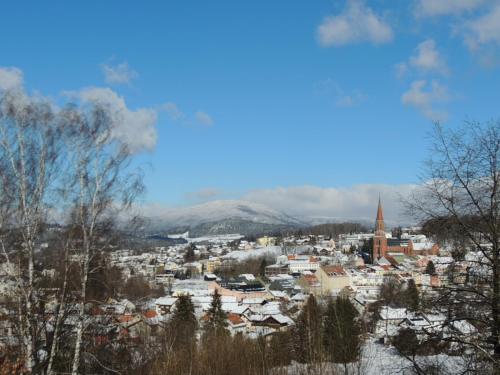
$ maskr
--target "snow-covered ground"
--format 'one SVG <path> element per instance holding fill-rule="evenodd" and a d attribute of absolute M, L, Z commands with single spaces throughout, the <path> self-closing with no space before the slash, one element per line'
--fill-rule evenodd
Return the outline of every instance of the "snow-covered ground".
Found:
<path fill-rule="evenodd" d="M 237 240 L 241 239 L 245 236 L 237 233 L 233 234 L 209 235 L 195 238 L 184 237 L 189 243 L 205 242 L 205 241 L 216 244 L 223 244 Z"/>
<path fill-rule="evenodd" d="M 347 365 L 347 372 L 344 372 L 344 368 L 342 364 L 325 363 L 313 366 L 304 364 L 294 363 L 288 368 L 288 375 L 323 374 L 339 374 L 376 375 L 390 375 L 395 374 L 406 375 L 415 374 L 411 362 L 400 356 L 394 348 L 385 346 L 382 344 L 376 343 L 372 340 L 368 340 L 363 347 L 362 351 L 361 360 Z M 461 357 L 453 357 L 445 355 L 435 355 L 437 356 L 417 357 L 418 364 L 422 368 L 429 366 L 434 366 L 438 369 L 437 373 L 445 375 L 458 374 L 462 372 L 465 364 Z"/>

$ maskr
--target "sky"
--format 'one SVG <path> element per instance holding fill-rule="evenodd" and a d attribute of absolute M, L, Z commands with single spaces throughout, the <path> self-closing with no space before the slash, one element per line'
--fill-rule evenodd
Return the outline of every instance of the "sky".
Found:
<path fill-rule="evenodd" d="M 315 215 L 349 216 L 352 202 L 374 211 L 379 192 L 387 202 L 419 182 L 423 162 L 429 151 L 428 134 L 436 120 L 451 128 L 469 120 L 487 121 L 498 117 L 500 78 L 500 0 L 364 0 L 140 1 L 110 1 L 61 2 L 19 1 L 3 4 L 0 31 L 0 90 L 21 85 L 28 93 L 45 95 L 60 103 L 70 100 L 107 102 L 119 116 L 119 137 L 136 152 L 134 164 L 143 168 L 147 191 L 142 202 L 176 207 L 218 199 L 244 199 L 266 204 L 277 209 Z"/>

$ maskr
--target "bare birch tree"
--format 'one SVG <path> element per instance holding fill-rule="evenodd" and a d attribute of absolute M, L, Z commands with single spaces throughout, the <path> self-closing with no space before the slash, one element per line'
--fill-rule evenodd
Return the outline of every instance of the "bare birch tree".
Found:
<path fill-rule="evenodd" d="M 16 326 L 22 349 L 22 356 L 26 371 L 30 373 L 35 371 L 39 362 L 40 338 L 42 323 L 38 320 L 39 310 L 40 294 L 36 287 L 37 277 L 35 269 L 35 252 L 40 244 L 41 236 L 51 200 L 51 184 L 56 178 L 60 143 L 57 136 L 58 132 L 54 112 L 50 104 L 43 100 L 30 97 L 19 90 L 4 92 L 0 99 L 0 199 L 2 207 L 1 223 L 2 237 L 0 242 L 3 260 L 10 268 L 15 270 L 14 280 L 17 299 L 16 304 Z"/>
<path fill-rule="evenodd" d="M 48 101 L 28 95 L 20 89 L 0 93 L 0 249 L 1 261 L 11 273 L 13 303 L 10 308 L 22 353 L 23 372 L 52 374 L 59 371 L 59 367 L 77 374 L 86 351 L 85 331 L 87 318 L 85 308 L 88 298 L 89 279 L 97 269 L 92 269 L 93 258 L 109 245 L 111 231 L 120 211 L 130 206 L 137 193 L 142 191 L 141 175 L 130 173 L 131 154 L 126 144 L 120 143 L 114 135 L 116 120 L 108 107 L 95 103 L 84 105 L 69 105 L 59 111 Z M 46 225 L 54 212 L 60 213 L 59 220 L 65 227 L 51 236 L 57 236 L 58 255 L 61 266 L 56 291 L 47 295 L 38 282 L 42 279 L 40 263 L 44 253 L 38 250 L 48 234 Z M 76 304 L 77 310 L 76 329 L 71 341 L 71 331 L 66 328 L 65 320 Z M 76 277 L 79 283 L 77 295 L 68 280 Z M 60 351 L 64 360 L 72 359 L 70 364 L 57 364 Z M 50 312 L 44 305 L 48 298 L 54 307 Z M 72 270 L 77 259 L 78 273 Z M 89 351 L 88 361 L 95 361 Z M 71 303 L 71 309 L 67 309 L 67 303 Z"/>
<path fill-rule="evenodd" d="M 85 305 L 88 301 L 88 287 L 89 277 L 97 270 L 91 269 L 91 262 L 94 256 L 109 244 L 109 230 L 112 226 L 119 210 L 129 207 L 137 193 L 143 189 L 139 176 L 127 173 L 131 156 L 126 144 L 122 144 L 113 138 L 113 128 L 114 124 L 106 107 L 93 103 L 90 107 L 79 109 L 72 107 L 63 110 L 61 115 L 68 131 L 68 147 L 71 151 L 69 160 L 71 173 L 69 179 L 71 186 L 70 200 L 72 204 L 71 226 L 79 233 L 79 237 L 73 245 L 80 267 L 80 282 L 76 334 L 71 374 L 78 374 L 85 348 L 84 332 L 86 327 L 86 318 Z"/>
<path fill-rule="evenodd" d="M 436 124 L 432 137 L 433 145 L 430 159 L 426 163 L 425 173 L 422 177 L 422 188 L 415 193 L 408 204 L 412 212 L 423 222 L 446 223 L 446 231 L 452 236 L 459 232 L 459 237 L 449 239 L 450 246 L 456 247 L 458 238 L 460 243 L 468 252 L 463 259 L 457 259 L 448 266 L 449 277 L 432 306 L 438 306 L 448 316 L 445 324 L 448 334 L 440 338 L 469 355 L 473 356 L 484 365 L 478 367 L 481 373 L 498 373 L 500 366 L 500 267 L 499 259 L 500 245 L 500 120 L 484 124 L 471 122 L 456 130 L 446 129 Z M 464 325 L 471 331 L 454 334 L 461 325 L 464 332 Z"/>

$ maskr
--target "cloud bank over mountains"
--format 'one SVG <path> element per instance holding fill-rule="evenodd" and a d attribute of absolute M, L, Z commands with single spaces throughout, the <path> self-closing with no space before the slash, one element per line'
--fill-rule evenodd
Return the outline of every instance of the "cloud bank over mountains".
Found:
<path fill-rule="evenodd" d="M 243 204 L 251 204 L 260 209 L 272 210 L 294 218 L 301 222 L 309 224 L 340 221 L 354 221 L 371 222 L 375 216 L 379 195 L 382 201 L 386 220 L 395 224 L 406 224 L 415 223 L 414 219 L 407 214 L 404 207 L 404 201 L 419 185 L 413 184 L 390 185 L 386 184 L 361 184 L 348 187 L 328 188 L 310 185 L 251 190 L 238 196 L 232 195 L 224 191 L 213 188 L 206 188 L 187 194 L 186 199 L 190 204 L 182 207 L 174 208 L 158 203 L 145 205 L 144 212 L 147 216 L 161 216 L 167 213 L 169 218 L 174 212 L 180 217 L 188 211 L 192 214 L 205 215 L 209 212 L 206 208 L 208 203 L 212 203 L 211 208 L 223 207 L 231 202 L 239 202 Z M 219 212 L 208 215 L 214 217 L 225 216 L 226 212 Z"/>
<path fill-rule="evenodd" d="M 384 212 L 387 219 L 394 221 L 402 220 L 407 222 L 412 220 L 404 213 L 403 200 L 418 186 L 413 184 L 399 185 L 377 184 L 363 184 L 348 187 L 336 188 L 328 188 L 313 186 L 280 187 L 271 189 L 263 189 L 251 191 L 243 196 L 242 199 L 263 204 L 269 207 L 299 218 L 329 218 L 370 220 L 374 217 L 379 196 L 381 197 L 384 207 Z"/>

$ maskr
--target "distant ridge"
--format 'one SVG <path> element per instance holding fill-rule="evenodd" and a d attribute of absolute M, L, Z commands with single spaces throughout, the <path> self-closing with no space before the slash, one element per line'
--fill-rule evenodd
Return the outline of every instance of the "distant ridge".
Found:
<path fill-rule="evenodd" d="M 148 229 L 161 233 L 181 233 L 189 231 L 190 237 L 219 234 L 238 233 L 245 235 L 268 233 L 305 226 L 309 224 L 294 217 L 261 204 L 239 200 L 218 200 L 188 207 L 174 208 L 148 209 L 145 215 L 149 222 Z"/>
<path fill-rule="evenodd" d="M 263 204 L 240 200 L 218 200 L 187 207 L 174 208 L 156 207 L 150 207 L 143 213 L 148 222 L 146 227 L 148 231 L 165 234 L 177 234 L 188 232 L 190 237 L 221 234 L 238 233 L 245 235 L 263 234 L 308 227 L 314 225 L 330 223 L 359 223 L 369 229 L 373 227 L 375 218 L 347 218 L 331 216 L 314 217 L 310 216 L 298 217 L 270 208 Z M 398 225 L 388 221 L 388 227 Z"/>

